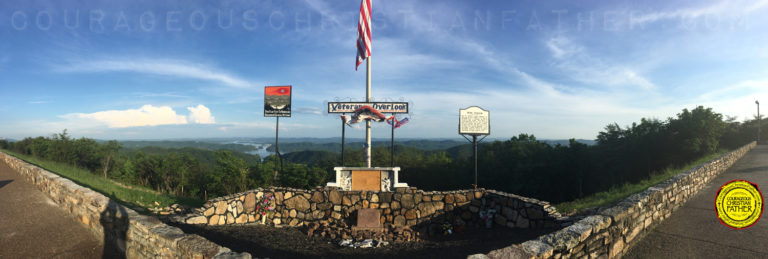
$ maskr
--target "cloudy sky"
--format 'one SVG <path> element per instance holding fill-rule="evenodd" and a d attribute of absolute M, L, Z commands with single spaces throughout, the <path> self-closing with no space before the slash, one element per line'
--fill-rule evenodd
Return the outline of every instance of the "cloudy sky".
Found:
<path fill-rule="evenodd" d="M 491 137 L 506 138 L 522 133 L 534 134 L 539 138 L 594 138 L 608 123 L 629 124 L 643 117 L 665 119 L 684 109 L 702 105 L 741 120 L 755 115 L 755 99 L 768 98 L 768 1 L 438 1 L 373 1 L 373 96 L 376 101 L 410 101 L 410 122 L 398 130 L 397 136 L 419 138 L 457 138 L 458 110 L 475 104 L 491 111 Z M 281 137 L 339 137 L 339 116 L 326 114 L 325 102 L 340 100 L 361 101 L 365 94 L 365 70 L 354 71 L 356 26 L 360 2 L 323 0 L 249 1 L 10 1 L 0 2 L 0 137 L 15 138 L 49 135 L 67 128 L 72 135 L 104 139 L 146 139 L 208 137 L 273 137 L 275 119 L 262 117 L 264 85 L 293 85 L 293 117 L 280 120 Z M 385 138 L 390 135 L 384 125 L 375 125 L 374 137 Z M 350 137 L 363 137 L 362 128 L 348 131 Z"/>

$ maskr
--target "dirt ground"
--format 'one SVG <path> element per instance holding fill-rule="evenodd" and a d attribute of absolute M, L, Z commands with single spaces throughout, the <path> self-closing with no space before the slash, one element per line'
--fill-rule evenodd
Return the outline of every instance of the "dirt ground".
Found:
<path fill-rule="evenodd" d="M 277 227 L 256 224 L 242 225 L 219 226 L 175 225 L 186 232 L 200 235 L 212 241 L 238 252 L 248 252 L 255 258 L 439 258 L 443 259 L 452 258 L 465 258 L 469 255 L 479 253 L 487 253 L 492 250 L 502 248 L 511 244 L 520 243 L 550 232 L 556 229 L 513 229 L 497 226 L 491 229 L 468 227 L 461 233 L 456 233 L 446 236 L 438 234 L 431 236 L 420 236 L 421 240 L 414 242 L 391 243 L 385 247 L 373 248 L 356 248 L 338 247 L 338 240 L 318 237 L 309 237 L 305 227 Z"/>

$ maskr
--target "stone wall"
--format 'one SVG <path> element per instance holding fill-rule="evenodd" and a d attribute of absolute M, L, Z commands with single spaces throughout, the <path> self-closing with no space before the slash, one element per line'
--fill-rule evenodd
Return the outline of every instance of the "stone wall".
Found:
<path fill-rule="evenodd" d="M 546 202 L 492 190 L 483 189 L 436 192 L 428 192 L 411 187 L 397 188 L 392 192 L 366 191 L 343 191 L 335 187 L 319 188 L 312 190 L 272 187 L 235 194 L 210 200 L 194 213 L 183 216 L 178 216 L 172 220 L 189 224 L 200 224 L 217 225 L 261 222 L 261 216 L 256 211 L 256 204 L 267 195 L 275 196 L 275 208 L 273 213 L 267 214 L 266 223 L 278 225 L 300 226 L 310 222 L 329 222 L 353 219 L 356 211 L 362 208 L 370 208 L 379 209 L 381 213 L 380 223 L 398 226 L 414 226 L 451 212 L 466 221 L 478 221 L 479 211 L 494 209 L 497 213 L 493 216 L 495 224 L 513 228 L 530 228 L 555 227 L 555 220 L 561 216 Z"/>
<path fill-rule="evenodd" d="M 586 217 L 563 229 L 520 244 L 507 247 L 489 252 L 486 256 L 492 258 L 596 258 L 600 257 L 617 258 L 622 256 L 633 242 L 637 240 L 650 231 L 659 223 L 670 216 L 672 212 L 681 206 L 698 192 L 709 181 L 728 168 L 757 144 L 753 142 L 738 149 L 673 177 L 644 191 L 630 196 L 612 207 L 601 209 L 594 215 Z M 474 258 L 486 257 L 474 255 Z"/>
<path fill-rule="evenodd" d="M 250 254 L 244 253 L 239 254 L 231 252 L 228 248 L 220 246 L 202 237 L 192 234 L 186 234 L 178 228 L 169 226 L 163 223 L 155 217 L 140 214 L 91 189 L 80 186 L 69 180 L 2 152 L 0 152 L 0 160 L 21 175 L 74 217 L 78 221 L 99 237 L 103 237 L 105 249 L 109 249 L 125 254 L 127 258 L 250 258 Z"/>

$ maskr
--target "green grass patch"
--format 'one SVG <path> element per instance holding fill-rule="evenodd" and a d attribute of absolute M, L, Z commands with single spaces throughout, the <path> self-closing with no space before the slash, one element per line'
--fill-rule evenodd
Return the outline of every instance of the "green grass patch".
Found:
<path fill-rule="evenodd" d="M 103 194 L 133 208 L 140 207 L 145 209 L 157 207 L 164 207 L 176 203 L 194 207 L 202 207 L 203 201 L 194 198 L 180 197 L 161 193 L 148 188 L 119 182 L 93 173 L 87 170 L 69 165 L 64 163 L 56 162 L 38 158 L 32 156 L 19 154 L 8 150 L 1 150 L 4 152 L 73 181 L 79 185 L 86 187 Z"/>
<path fill-rule="evenodd" d="M 670 178 L 696 166 L 707 162 L 731 151 L 729 150 L 724 150 L 708 156 L 703 157 L 684 166 L 673 168 L 669 168 L 661 172 L 654 173 L 648 178 L 636 183 L 626 183 L 620 186 L 615 186 L 606 191 L 596 193 L 572 201 L 560 203 L 554 205 L 560 213 L 568 213 L 577 212 L 589 208 L 606 206 L 620 201 L 633 194 L 637 193 L 662 182 Z"/>

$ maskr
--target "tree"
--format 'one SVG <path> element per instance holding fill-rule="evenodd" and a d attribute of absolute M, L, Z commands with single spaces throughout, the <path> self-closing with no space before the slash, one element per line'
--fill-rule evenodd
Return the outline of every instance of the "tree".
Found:
<path fill-rule="evenodd" d="M 112 160 L 114 155 L 118 152 L 121 147 L 121 144 L 115 140 L 110 140 L 101 146 L 103 174 L 104 178 L 107 178 L 107 173 L 111 167 L 110 163 Z"/>

